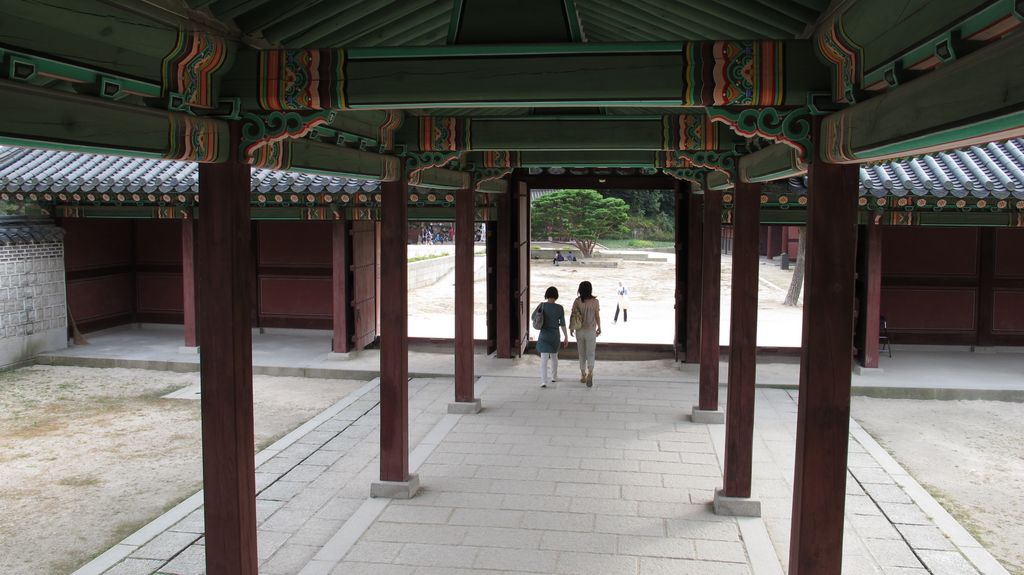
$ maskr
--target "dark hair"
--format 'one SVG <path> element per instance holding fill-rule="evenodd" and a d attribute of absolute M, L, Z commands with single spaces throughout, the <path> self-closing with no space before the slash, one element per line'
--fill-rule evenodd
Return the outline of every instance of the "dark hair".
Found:
<path fill-rule="evenodd" d="M 544 294 L 545 299 L 558 299 L 559 295 L 557 288 L 553 286 L 547 288 Z"/>
<path fill-rule="evenodd" d="M 593 290 L 591 282 L 587 281 L 584 281 L 579 284 L 578 293 L 581 300 L 585 301 L 593 298 L 592 292 Z"/>

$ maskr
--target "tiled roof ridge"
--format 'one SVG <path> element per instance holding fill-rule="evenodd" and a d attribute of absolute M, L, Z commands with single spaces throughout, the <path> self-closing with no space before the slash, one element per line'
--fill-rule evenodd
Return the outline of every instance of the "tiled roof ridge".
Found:
<path fill-rule="evenodd" d="M 65 230 L 55 225 L 51 220 L 38 220 L 15 216 L 7 217 L 0 216 L 0 245 L 16 245 L 57 242 L 63 239 Z"/>
<path fill-rule="evenodd" d="M 114 192 L 181 193 L 198 191 L 198 164 L 176 161 L 108 156 L 86 153 L 0 147 L 0 191 L 15 192 Z M 860 166 L 860 195 L 865 196 L 948 196 L 1004 199 L 1010 197 L 1024 200 L 1024 139 L 1012 139 L 968 148 Z M 377 181 L 253 168 L 251 172 L 251 190 L 258 193 L 363 191 L 372 192 L 380 188 Z"/>

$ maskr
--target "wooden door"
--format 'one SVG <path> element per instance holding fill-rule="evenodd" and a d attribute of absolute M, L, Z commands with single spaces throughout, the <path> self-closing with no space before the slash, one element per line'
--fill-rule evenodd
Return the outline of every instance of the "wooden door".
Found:
<path fill-rule="evenodd" d="M 529 340 L 530 319 L 529 282 L 530 221 L 529 214 L 529 195 L 528 188 L 525 183 L 519 182 L 513 200 L 516 212 L 515 217 L 516 222 L 514 244 L 515 258 L 517 273 L 514 295 L 518 307 L 516 311 L 517 321 L 517 347 L 520 358 L 525 351 Z"/>
<path fill-rule="evenodd" d="M 354 327 L 353 348 L 359 350 L 363 349 L 374 341 L 377 336 L 377 310 L 376 221 L 353 221 L 351 227 L 352 266 L 352 307 Z"/>

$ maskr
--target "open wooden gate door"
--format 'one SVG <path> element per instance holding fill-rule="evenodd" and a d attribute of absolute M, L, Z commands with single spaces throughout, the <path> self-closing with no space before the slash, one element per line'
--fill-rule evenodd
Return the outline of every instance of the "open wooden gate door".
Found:
<path fill-rule="evenodd" d="M 374 341 L 377 336 L 377 309 L 376 222 L 372 221 L 352 221 L 351 231 L 352 263 L 351 269 L 353 290 L 352 301 L 354 327 L 353 346 L 355 350 L 363 349 Z"/>
<path fill-rule="evenodd" d="M 515 325 L 517 337 L 516 344 L 520 358 L 525 351 L 529 341 L 530 317 L 529 287 L 530 225 L 529 208 L 530 200 L 528 186 L 522 182 L 517 182 L 512 198 L 515 215 L 515 236 L 513 243 L 515 258 L 516 275 L 514 295 L 518 308 L 515 312 L 517 321 Z"/>

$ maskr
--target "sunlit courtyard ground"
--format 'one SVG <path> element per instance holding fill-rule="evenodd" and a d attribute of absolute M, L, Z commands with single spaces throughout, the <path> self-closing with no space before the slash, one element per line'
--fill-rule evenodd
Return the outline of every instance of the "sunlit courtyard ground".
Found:
<path fill-rule="evenodd" d="M 136 369 L 39 366 L 0 373 L 0 574 L 68 573 L 201 487 L 198 375 Z M 1013 573 L 1024 575 L 1024 445 L 1018 439 L 1024 432 L 1024 406 L 1010 401 L 950 401 L 854 397 L 852 416 Z M 547 285 L 556 285 L 563 294 L 559 301 L 568 307 L 579 280 L 592 280 L 603 303 L 605 341 L 671 343 L 674 267 L 670 254 L 652 253 L 653 261 L 624 260 L 616 268 L 556 267 L 543 260 L 532 261 L 532 301 L 537 301 Z M 256 449 L 290 431 L 363 385 L 364 380 L 255 376 Z M 1013 380 L 1015 355 L 941 354 L 897 349 L 896 358 L 882 357 L 885 373 L 871 378 L 914 378 L 916 386 L 961 387 Z M 790 276 L 773 262 L 761 262 L 759 343 L 764 346 L 798 346 L 800 309 L 780 305 Z M 451 337 L 453 295 L 450 275 L 433 285 L 410 292 L 410 331 L 412 336 Z M 909 564 L 871 573 L 926 573 L 919 560 L 949 552 L 947 540 L 935 538 L 913 525 L 878 529 L 879 540 L 863 539 L 873 554 L 898 539 L 909 543 L 922 554 L 888 559 Z M 135 350 L 166 348 L 173 357 L 181 336 L 174 331 L 127 328 L 136 343 Z M 616 367 L 623 378 L 674 377 L 680 368 L 669 359 Z M 769 498 L 764 521 L 782 555 L 788 531 L 784 505 L 779 510 Z M 630 321 L 612 324 L 614 289 L 620 279 L 631 288 Z M 796 386 L 796 365 L 764 363 L 759 369 L 759 378 Z M 723 257 L 722 342 L 727 343 L 730 257 Z M 863 481 L 867 495 L 880 501 L 899 495 L 876 478 Z M 485 281 L 477 281 L 475 307 L 479 339 L 484 339 Z M 791 470 L 792 445 L 789 437 L 770 442 L 770 449 L 781 454 L 781 468 Z M 255 354 L 262 363 L 280 356 L 289 365 L 297 360 L 279 344 Z M 518 360 L 509 367 L 521 379 L 537 367 L 535 356 Z M 954 366 L 959 356 L 971 367 L 942 369 L 944 375 L 927 375 L 939 362 Z M 107 356 L 101 333 L 84 350 Z M 418 354 L 416 362 L 439 365 L 436 354 Z M 849 514 L 870 534 L 871 528 L 852 506 Z M 112 331 L 113 341 L 123 349 L 125 333 Z M 873 380 L 855 376 L 855 386 L 889 379 Z M 326 355 L 329 333 L 319 345 Z M 755 489 L 769 489 L 771 482 L 762 481 Z M 850 466 L 864 464 L 857 453 Z"/>

